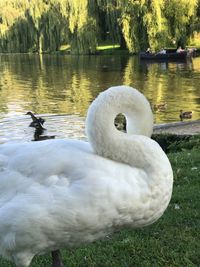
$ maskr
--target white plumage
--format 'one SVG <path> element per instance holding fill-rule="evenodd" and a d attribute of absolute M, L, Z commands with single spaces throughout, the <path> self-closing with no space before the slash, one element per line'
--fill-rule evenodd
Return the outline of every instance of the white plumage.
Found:
<path fill-rule="evenodd" d="M 63 247 L 79 246 L 84 243 L 93 241 L 106 235 L 121 227 L 141 227 L 153 223 L 162 215 L 170 200 L 172 191 L 173 177 L 171 166 L 167 157 L 158 144 L 150 138 L 153 126 L 153 118 L 150 106 L 145 97 L 135 89 L 127 86 L 118 86 L 110 88 L 99 95 L 89 108 L 86 123 L 86 130 L 89 142 L 74 140 L 50 140 L 39 142 L 32 142 L 20 144 L 6 144 L 0 145 L 0 255 L 14 262 L 17 266 L 28 267 L 34 255 L 56 250 Z M 119 112 L 125 114 L 127 121 L 127 133 L 119 132 L 114 125 L 114 119 Z"/>

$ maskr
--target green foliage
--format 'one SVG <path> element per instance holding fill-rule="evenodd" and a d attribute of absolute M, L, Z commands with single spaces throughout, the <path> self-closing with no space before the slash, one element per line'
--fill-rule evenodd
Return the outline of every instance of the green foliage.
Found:
<path fill-rule="evenodd" d="M 149 46 L 155 51 L 161 44 L 161 38 L 160 38 L 163 28 L 163 21 L 161 12 L 161 8 L 163 4 L 163 0 L 155 1 L 135 1 L 133 0 L 128 2 L 127 6 L 125 1 L 119 1 L 121 4 L 122 13 L 120 21 L 122 26 L 122 29 L 129 51 L 134 52 L 145 49 Z"/>
<path fill-rule="evenodd" d="M 178 1 L 158 0 L 143 0 L 139 1 L 135 0 L 60 0 L 24 0 L 20 1 L 14 0 L 0 0 L 0 52 L 22 52 L 35 51 L 40 53 L 45 52 L 57 51 L 61 45 L 68 44 L 71 48 L 71 52 L 77 54 L 86 54 L 95 53 L 97 45 L 103 41 L 113 43 L 119 43 L 122 49 L 128 48 L 129 52 L 137 52 L 151 46 L 152 50 L 157 50 L 164 46 L 171 45 L 173 40 L 184 45 L 199 27 L 200 1 L 194 0 L 182 0 Z"/>
<path fill-rule="evenodd" d="M 193 25 L 196 15 L 198 4 L 197 0 L 181 0 L 179 1 L 173 0 L 169 1 L 165 1 L 164 12 L 164 14 L 167 19 L 167 21 L 169 33 L 172 39 L 176 40 L 176 42 L 183 46 L 185 46 L 188 39 L 191 35 L 192 34 L 191 29 L 192 31 L 191 25 Z"/>
<path fill-rule="evenodd" d="M 152 137 L 155 141 L 159 143 L 163 150 L 167 153 L 175 153 L 181 151 L 190 150 L 196 148 L 194 149 L 199 149 L 200 147 L 200 135 L 184 135 L 166 134 L 153 134 Z"/>

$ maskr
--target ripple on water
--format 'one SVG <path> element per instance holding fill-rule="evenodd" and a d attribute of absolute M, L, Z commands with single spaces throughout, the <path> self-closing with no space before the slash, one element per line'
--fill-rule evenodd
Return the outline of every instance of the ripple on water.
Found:
<path fill-rule="evenodd" d="M 64 138 L 79 139 L 84 140 L 86 139 L 85 132 L 85 119 L 81 117 L 74 115 L 61 115 L 63 116 L 55 115 L 45 115 L 45 114 L 41 116 L 45 119 L 44 127 L 46 129 L 42 135 L 53 136 L 55 135 L 55 138 Z M 0 143 L 15 142 L 19 142 L 32 141 L 34 138 L 34 133 L 35 129 L 29 126 L 31 119 L 26 116 L 13 116 L 13 117 L 0 120 Z"/>

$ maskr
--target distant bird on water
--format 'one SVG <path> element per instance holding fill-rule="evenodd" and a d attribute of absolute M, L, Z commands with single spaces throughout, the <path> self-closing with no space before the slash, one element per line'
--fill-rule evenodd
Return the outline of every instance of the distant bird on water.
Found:
<path fill-rule="evenodd" d="M 29 126 L 32 127 L 37 128 L 39 127 L 40 129 L 40 125 L 43 125 L 45 121 L 44 119 L 40 117 L 38 118 L 30 111 L 26 113 L 26 115 L 30 115 L 32 119 L 32 121 Z M 44 129 L 42 126 L 41 127 Z"/>
<path fill-rule="evenodd" d="M 44 131 L 45 130 L 47 130 L 42 126 L 45 121 L 44 119 L 40 117 L 38 118 L 31 112 L 30 111 L 26 113 L 26 115 L 30 115 L 32 119 L 32 121 L 29 126 L 35 128 L 34 137 L 33 141 L 41 141 L 49 139 L 54 139 L 55 137 L 55 135 L 52 136 L 42 135 Z"/>
<path fill-rule="evenodd" d="M 154 106 L 154 110 L 165 110 L 167 108 L 167 104 L 165 101 L 164 103 L 156 104 Z"/>
<path fill-rule="evenodd" d="M 187 111 L 183 112 L 183 110 L 180 110 L 180 115 L 179 116 L 181 121 L 183 121 L 184 117 L 186 119 L 191 119 L 192 117 L 192 111 Z"/>

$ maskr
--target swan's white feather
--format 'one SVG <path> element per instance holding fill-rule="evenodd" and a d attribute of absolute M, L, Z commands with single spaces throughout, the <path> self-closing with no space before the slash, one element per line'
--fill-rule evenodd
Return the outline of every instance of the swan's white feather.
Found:
<path fill-rule="evenodd" d="M 150 224 L 159 218 L 167 207 L 171 196 L 172 184 L 172 171 L 168 160 L 164 153 L 157 143 L 145 136 L 140 135 L 124 141 L 124 151 L 111 151 L 107 158 L 97 155 L 89 143 L 76 140 L 51 140 L 19 144 L 4 144 L 0 146 L 0 254 L 21 266 L 29 266 L 31 260 L 34 255 L 57 249 L 66 246 L 78 246 L 85 242 L 90 242 L 104 236 L 122 226 L 138 227 Z M 128 161 L 130 157 L 129 153 L 134 155 L 131 160 L 136 162 L 136 167 Z M 143 146 L 147 147 L 148 155 L 143 155 Z M 133 146 L 137 151 L 131 151 L 130 142 L 135 142 Z M 154 165 L 150 167 L 151 157 L 153 157 Z M 125 155 L 122 161 L 121 154 Z M 116 158 L 112 153 L 118 154 Z M 140 168 L 139 163 L 143 162 Z"/>

